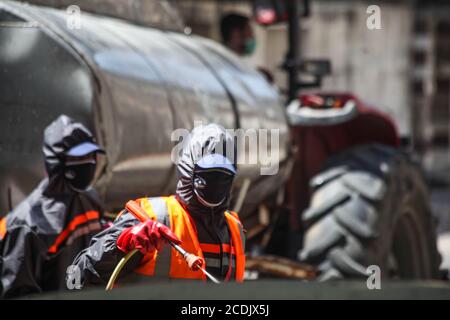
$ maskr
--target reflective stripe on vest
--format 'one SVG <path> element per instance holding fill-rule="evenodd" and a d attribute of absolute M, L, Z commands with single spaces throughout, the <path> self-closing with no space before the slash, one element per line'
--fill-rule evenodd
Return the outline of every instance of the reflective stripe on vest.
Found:
<path fill-rule="evenodd" d="M 202 250 L 195 230 L 190 221 L 189 215 L 179 203 L 173 195 L 169 197 L 147 198 L 138 199 L 138 202 L 148 215 L 150 219 L 156 220 L 170 227 L 175 234 L 179 237 L 182 242 L 182 246 L 185 250 L 198 256 L 204 258 Z M 134 270 L 136 273 L 147 276 L 163 276 L 172 278 L 193 279 L 201 279 L 206 281 L 205 275 L 200 271 L 192 271 L 188 266 L 183 257 L 174 249 L 165 245 L 161 252 L 153 252 L 144 256 L 139 267 Z M 234 251 L 236 255 L 235 269 L 236 281 L 240 282 L 243 280 L 245 265 L 244 240 L 243 229 L 236 213 L 232 212 L 226 212 L 225 215 L 230 232 Z"/>

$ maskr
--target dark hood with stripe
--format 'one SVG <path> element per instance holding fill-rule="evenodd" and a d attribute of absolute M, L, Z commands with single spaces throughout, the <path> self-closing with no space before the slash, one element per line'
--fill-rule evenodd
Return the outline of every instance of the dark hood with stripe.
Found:
<path fill-rule="evenodd" d="M 6 216 L 7 231 L 5 236 L 0 242 L 2 296 L 9 297 L 38 292 L 66 288 L 65 282 L 66 270 L 75 257 L 77 253 L 88 245 L 92 236 L 101 229 L 100 218 L 102 211 L 102 206 L 98 196 L 92 188 L 84 192 L 75 192 L 69 186 L 64 177 L 64 154 L 71 148 L 83 142 L 94 142 L 94 138 L 87 128 L 66 116 L 62 115 L 49 125 L 44 132 L 44 143 L 43 150 L 45 158 L 45 164 L 48 175 L 31 194 Z"/>
<path fill-rule="evenodd" d="M 179 179 L 177 186 L 176 193 L 180 200 L 184 202 L 188 208 L 188 211 L 192 213 L 210 213 L 211 209 L 204 206 L 198 201 L 194 193 L 194 183 L 193 178 L 194 174 L 195 164 L 206 155 L 214 153 L 219 153 L 225 157 L 236 167 L 236 146 L 235 139 L 221 125 L 214 124 L 196 126 L 189 135 L 184 138 L 182 152 L 177 164 L 177 168 Z M 229 196 L 220 207 L 214 208 L 214 212 L 223 212 L 229 206 Z"/>

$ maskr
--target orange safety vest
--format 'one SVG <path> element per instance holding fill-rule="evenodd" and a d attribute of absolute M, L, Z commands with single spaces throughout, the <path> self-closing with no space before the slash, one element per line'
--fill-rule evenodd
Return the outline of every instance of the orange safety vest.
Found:
<path fill-rule="evenodd" d="M 174 195 L 167 197 L 143 198 L 136 200 L 145 211 L 150 219 L 158 221 L 168 226 L 179 238 L 182 242 L 181 246 L 188 252 L 192 253 L 204 259 L 203 253 L 194 227 L 191 223 L 189 214 L 177 200 Z M 133 272 L 143 276 L 168 276 L 169 278 L 186 279 L 201 279 L 207 281 L 205 276 L 200 270 L 194 271 L 190 269 L 181 254 L 171 247 L 165 246 L 160 252 L 156 251 L 147 254 L 142 258 L 141 263 Z M 238 283 L 243 281 L 245 266 L 244 235 L 243 228 L 238 216 L 235 212 L 226 211 L 225 215 L 231 236 L 232 250 L 235 254 L 236 261 L 235 274 L 235 279 Z"/>
<path fill-rule="evenodd" d="M 4 217 L 0 218 L 0 240 L 4 240 L 2 239 L 5 237 L 7 230 L 7 219 L 5 215 Z"/>

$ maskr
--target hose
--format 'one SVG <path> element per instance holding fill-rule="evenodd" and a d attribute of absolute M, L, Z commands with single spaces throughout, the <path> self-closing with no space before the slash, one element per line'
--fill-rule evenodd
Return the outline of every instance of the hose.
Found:
<path fill-rule="evenodd" d="M 130 259 L 139 249 L 134 249 L 124 256 L 119 262 L 116 266 L 111 276 L 105 289 L 105 291 L 110 291 L 113 287 L 116 280 L 119 274 L 125 265 Z M 135 201 L 131 200 L 126 203 L 126 209 L 131 213 L 141 222 L 145 222 L 148 218 L 142 208 Z"/>
<path fill-rule="evenodd" d="M 125 265 L 130 259 L 138 250 L 139 249 L 134 249 L 124 256 L 119 262 L 116 266 L 111 276 L 105 289 L 105 291 L 111 291 L 119 274 Z"/>

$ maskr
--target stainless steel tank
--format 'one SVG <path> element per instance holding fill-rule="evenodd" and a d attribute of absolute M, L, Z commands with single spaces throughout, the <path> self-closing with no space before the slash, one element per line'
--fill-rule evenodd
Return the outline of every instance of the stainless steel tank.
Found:
<path fill-rule="evenodd" d="M 66 11 L 7 1 L 0 4 L 0 214 L 6 214 L 10 203 L 13 207 L 28 194 L 45 175 L 41 150 L 43 129 L 60 114 L 64 113 L 84 123 L 91 128 L 107 153 L 97 186 L 109 210 L 120 209 L 128 199 L 146 195 L 159 195 L 173 192 L 176 181 L 176 170 L 170 156 L 174 143 L 170 140 L 173 130 L 179 128 L 191 129 L 196 121 L 219 123 L 226 128 L 279 129 L 280 171 L 276 175 L 260 176 L 260 164 L 239 166 L 235 193 L 246 178 L 252 183 L 242 211 L 244 215 L 253 210 L 264 198 L 280 189 L 284 182 L 289 143 L 288 126 L 284 109 L 277 91 L 255 70 L 246 66 L 234 55 L 218 44 L 204 38 L 139 26 L 117 19 L 82 13 L 79 29 L 69 27 Z"/>

